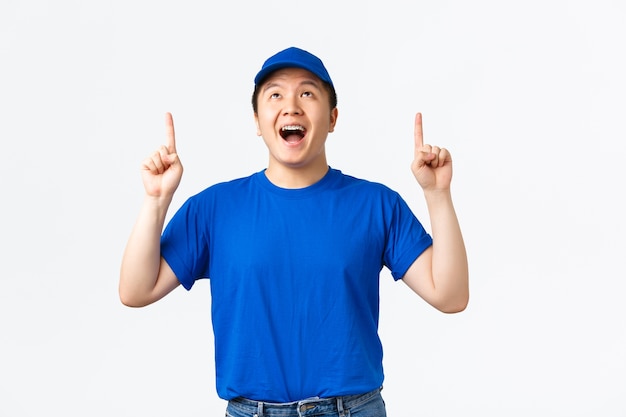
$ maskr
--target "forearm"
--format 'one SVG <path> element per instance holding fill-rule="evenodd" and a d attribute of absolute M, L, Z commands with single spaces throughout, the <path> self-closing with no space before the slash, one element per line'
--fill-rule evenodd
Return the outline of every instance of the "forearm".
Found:
<path fill-rule="evenodd" d="M 443 309 L 453 312 L 462 310 L 466 307 L 469 296 L 468 273 L 468 264 L 465 246 L 458 219 L 453 204 L 449 189 L 447 190 L 430 191 L 425 193 L 430 218 L 433 240 L 432 267 L 432 276 L 434 288 L 437 294 L 437 298 L 442 301 Z"/>
<path fill-rule="evenodd" d="M 162 200 L 146 196 L 143 203 L 137 220 L 130 234 L 123 257 L 120 272 L 119 291 L 120 299 L 124 304 L 134 306 L 145 305 L 150 296 L 154 292 L 159 274 L 161 260 L 160 251 L 160 239 L 168 207 L 171 199 Z"/>

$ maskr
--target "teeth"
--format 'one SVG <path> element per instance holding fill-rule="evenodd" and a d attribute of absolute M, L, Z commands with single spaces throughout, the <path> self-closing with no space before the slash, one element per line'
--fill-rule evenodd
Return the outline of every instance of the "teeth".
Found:
<path fill-rule="evenodd" d="M 304 129 L 302 126 L 296 125 L 289 125 L 281 128 L 282 131 L 304 131 Z"/>

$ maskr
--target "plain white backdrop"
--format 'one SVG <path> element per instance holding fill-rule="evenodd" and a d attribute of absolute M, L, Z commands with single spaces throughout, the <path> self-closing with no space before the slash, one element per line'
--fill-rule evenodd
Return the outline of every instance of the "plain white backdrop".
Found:
<path fill-rule="evenodd" d="M 10 417 L 49 415 L 80 416 L 222 416 L 226 404 L 215 395 L 209 283 L 200 281 L 189 294 L 180 287 L 162 301 L 140 310 L 121 306 L 116 292 L 121 255 L 140 206 L 143 190 L 138 169 L 142 160 L 164 141 L 163 113 L 174 114 L 178 149 L 186 170 L 171 211 L 192 194 L 215 182 L 250 174 L 266 167 L 266 149 L 255 133 L 250 102 L 254 76 L 266 58 L 287 46 L 299 46 L 323 58 L 339 94 L 339 120 L 327 143 L 330 164 L 346 173 L 384 183 L 400 192 L 429 229 L 423 196 L 411 173 L 413 117 L 418 110 L 424 113 L 425 141 L 450 148 L 454 161 L 453 195 L 470 258 L 471 300 L 467 311 L 457 315 L 438 313 L 383 270 L 380 331 L 385 349 L 385 397 L 390 417 L 507 416 L 626 417 L 625 233 L 626 4 L 618 0 L 442 1 L 228 1 L 3 1 L 0 5 L 0 130 L 2 138 L 0 237 L 2 265 L 0 293 L 0 415 Z"/>

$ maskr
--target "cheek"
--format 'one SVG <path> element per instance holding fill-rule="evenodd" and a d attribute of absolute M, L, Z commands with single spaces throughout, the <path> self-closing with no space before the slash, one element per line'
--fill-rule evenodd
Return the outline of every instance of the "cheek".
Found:
<path fill-rule="evenodd" d="M 259 113 L 255 120 L 256 124 L 256 130 L 257 136 L 270 135 L 270 136 L 274 134 L 276 119 L 275 115 L 268 112 L 264 113 Z"/>
<path fill-rule="evenodd" d="M 263 132 L 268 131 L 268 129 L 271 129 L 272 124 L 269 122 L 267 117 L 264 118 L 262 113 L 256 115 L 255 120 L 256 132 L 258 136 L 262 136 Z"/>

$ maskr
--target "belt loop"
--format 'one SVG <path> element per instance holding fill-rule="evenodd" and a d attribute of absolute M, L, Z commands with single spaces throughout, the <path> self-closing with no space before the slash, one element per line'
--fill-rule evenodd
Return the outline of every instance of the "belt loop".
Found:
<path fill-rule="evenodd" d="M 259 401 L 258 403 L 257 401 L 257 413 L 252 417 L 263 417 L 263 402 Z"/>
<path fill-rule="evenodd" d="M 340 395 L 338 398 L 337 396 L 337 408 L 339 417 L 344 417 L 345 415 L 344 409 L 343 406 L 343 399 Z"/>

